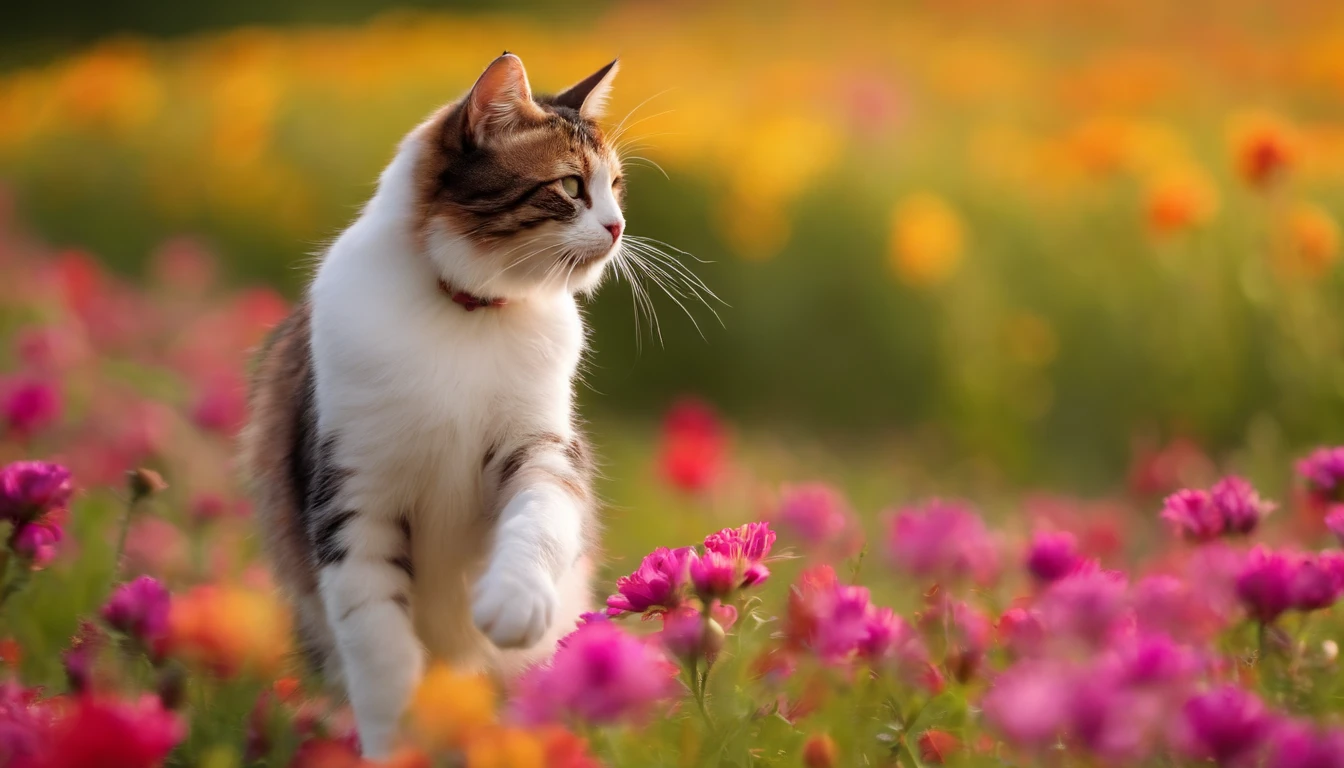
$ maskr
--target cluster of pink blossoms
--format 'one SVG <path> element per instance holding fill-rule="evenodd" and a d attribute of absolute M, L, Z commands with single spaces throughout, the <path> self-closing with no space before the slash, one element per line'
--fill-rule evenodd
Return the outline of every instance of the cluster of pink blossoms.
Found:
<path fill-rule="evenodd" d="M 1194 541 L 1207 541 L 1224 535 L 1246 535 L 1254 531 L 1264 517 L 1274 510 L 1275 505 L 1262 499 L 1248 481 L 1236 476 L 1227 476 L 1206 491 L 1186 489 L 1171 495 L 1165 501 L 1161 515 L 1178 533 Z"/>
<path fill-rule="evenodd" d="M 66 513 L 73 490 L 70 472 L 61 465 L 39 461 L 19 461 L 0 468 L 0 522 L 9 522 L 8 548 L 32 569 L 41 569 L 55 557 L 58 545 L 63 536 L 60 519 Z"/>

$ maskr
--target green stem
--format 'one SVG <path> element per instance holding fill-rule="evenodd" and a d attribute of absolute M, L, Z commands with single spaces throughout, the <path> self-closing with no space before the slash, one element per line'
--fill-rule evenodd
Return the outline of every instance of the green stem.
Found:
<path fill-rule="evenodd" d="M 113 576 L 112 580 L 114 584 L 121 580 L 124 555 L 130 524 L 138 503 L 133 495 L 127 502 L 125 513 L 122 517 L 115 554 Z"/>

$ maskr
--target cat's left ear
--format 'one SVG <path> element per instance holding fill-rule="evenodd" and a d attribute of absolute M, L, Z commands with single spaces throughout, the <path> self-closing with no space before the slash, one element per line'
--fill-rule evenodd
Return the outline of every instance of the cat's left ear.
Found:
<path fill-rule="evenodd" d="M 619 69 L 619 59 L 611 62 L 583 80 L 555 96 L 554 103 L 578 111 L 583 118 L 594 120 L 599 119 L 603 116 L 610 93 L 612 82 Z"/>

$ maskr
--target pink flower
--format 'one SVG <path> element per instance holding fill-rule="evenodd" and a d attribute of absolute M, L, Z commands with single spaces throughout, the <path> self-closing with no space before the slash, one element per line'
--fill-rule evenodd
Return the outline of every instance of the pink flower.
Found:
<path fill-rule="evenodd" d="M 1206 491 L 1185 489 L 1166 497 L 1160 517 L 1170 523 L 1176 532 L 1196 541 L 1206 541 L 1217 537 L 1223 533 L 1225 520 L 1214 505 L 1211 496 Z"/>
<path fill-rule="evenodd" d="M 184 572 L 188 566 L 189 552 L 188 542 L 181 528 L 160 517 L 144 516 L 136 519 L 131 523 L 126 540 L 125 555 L 126 567 L 133 573 L 144 573 L 165 577 Z"/>
<path fill-rule="evenodd" d="M 660 611 L 676 607 L 682 601 L 681 588 L 687 581 L 689 560 L 695 553 L 690 546 L 672 550 L 661 546 L 645 557 L 636 571 L 629 575 L 618 579 L 616 584 L 618 592 L 607 599 L 607 615 L 614 616 L 629 613 L 643 613 L 649 610 Z"/>
<path fill-rule="evenodd" d="M 825 551 L 843 544 L 843 539 L 853 526 L 852 514 L 844 497 L 836 488 L 820 483 L 813 483 L 784 489 L 777 515 L 778 524 L 811 551 Z"/>
<path fill-rule="evenodd" d="M 1016 746 L 1030 748 L 1043 748 L 1053 743 L 1064 727 L 1068 718 L 1072 686 L 1072 679 L 1066 668 L 1053 662 L 1043 661 L 1031 661 L 1017 664 L 995 678 L 989 690 L 982 699 L 981 705 L 985 718 L 993 728 L 1003 735 L 1004 739 Z"/>
<path fill-rule="evenodd" d="M 1297 463 L 1297 472 L 1306 481 L 1308 489 L 1314 498 L 1323 503 L 1344 502 L 1344 446 L 1319 448 Z"/>
<path fill-rule="evenodd" d="M 709 551 L 702 556 L 690 558 L 689 574 L 696 593 L 706 600 L 729 597 L 741 581 L 738 563 L 732 559 L 717 552 Z"/>
<path fill-rule="evenodd" d="M 1229 533 L 1245 535 L 1252 532 L 1263 518 L 1275 509 L 1276 505 L 1262 499 L 1248 481 L 1238 476 L 1227 476 L 1214 485 L 1210 490 L 1210 496 L 1213 504 L 1223 519 L 1223 529 Z"/>
<path fill-rule="evenodd" d="M 613 622 L 597 622 L 584 625 L 566 637 L 550 664 L 532 669 L 519 680 L 513 700 L 513 717 L 527 726 L 552 722 L 578 721 L 597 724 L 617 722 L 643 716 L 658 702 L 672 695 L 676 689 L 675 668 L 656 647 L 624 632 Z"/>
<path fill-rule="evenodd" d="M 1329 530 L 1338 540 L 1343 547 L 1344 545 L 1344 504 L 1336 504 L 1331 506 L 1325 518 L 1325 522 Z"/>
<path fill-rule="evenodd" d="M 1272 724 L 1271 717 L 1261 701 L 1253 694 L 1233 685 L 1226 685 L 1213 691 L 1190 698 L 1182 708 L 1176 727 L 1176 744 L 1185 756 L 1200 760 L 1212 759 L 1219 766 L 1249 765 L 1253 762 L 1269 734 Z"/>
<path fill-rule="evenodd" d="M 10 382 L 4 386 L 4 392 L 0 399 L 0 408 L 6 423 L 13 432 L 24 438 L 30 437 L 54 423 L 59 419 L 61 412 L 61 397 L 56 388 L 48 383 L 36 380 Z"/>
<path fill-rule="evenodd" d="M 1252 617 L 1264 623 L 1272 622 L 1293 605 L 1293 586 L 1297 573 L 1296 565 L 1286 556 L 1258 545 L 1249 554 L 1237 577 L 1236 585 L 1237 595 Z"/>
<path fill-rule="evenodd" d="M 1275 728 L 1268 751 L 1267 768 L 1337 768 L 1344 765 L 1344 729 L 1319 729 L 1307 722 L 1286 722 Z"/>
<path fill-rule="evenodd" d="M 1000 617 L 996 628 L 1000 641 L 1018 655 L 1029 655 L 1039 650 L 1044 640 L 1044 631 L 1037 611 L 1021 607 L 1014 607 L 1005 611 Z"/>
<path fill-rule="evenodd" d="M 1306 612 L 1326 608 L 1334 604 L 1344 589 L 1344 576 L 1330 560 L 1324 557 L 1303 556 L 1296 561 L 1291 583 L 1291 601 L 1293 609 Z"/>
<path fill-rule="evenodd" d="M 39 689 L 24 689 L 15 681 L 0 682 L 0 765 L 21 767 L 35 764 L 34 759 L 48 746 L 45 742 L 46 732 L 53 712 L 39 700 Z"/>
<path fill-rule="evenodd" d="M 927 578 L 955 580 L 969 575 L 983 582 L 997 569 L 997 555 L 994 543 L 979 516 L 963 505 L 934 500 L 920 506 L 901 510 L 892 519 L 888 548 L 895 565 L 914 575 Z"/>
<path fill-rule="evenodd" d="M 51 512 L 62 511 L 68 506 L 72 492 L 72 483 L 69 470 L 60 465 L 39 461 L 20 461 L 9 464 L 0 470 L 0 520 L 6 520 L 17 525 L 37 519 Z"/>
<path fill-rule="evenodd" d="M 234 436 L 246 420 L 247 408 L 245 395 L 246 387 L 231 376 L 222 376 L 211 380 L 201 389 L 192 408 L 192 418 L 196 425 L 206 430 L 215 432 L 227 437 Z"/>
<path fill-rule="evenodd" d="M 812 639 L 813 650 L 824 660 L 831 662 L 843 661 L 858 650 L 861 644 L 869 639 L 870 623 L 875 609 L 871 604 L 869 591 L 862 586 L 837 585 L 821 598 L 815 635 Z"/>
<path fill-rule="evenodd" d="M 145 648 L 152 649 L 167 636 L 170 604 L 169 592 L 156 580 L 148 576 L 141 576 L 133 581 L 119 586 L 112 594 L 102 608 L 101 613 L 108 625 L 137 640 Z"/>
<path fill-rule="evenodd" d="M 923 656 L 923 649 L 913 629 L 902 617 L 885 607 L 875 607 L 866 614 L 862 635 L 857 645 L 858 654 L 872 663 L 896 654 L 908 659 Z"/>
<path fill-rule="evenodd" d="M 748 587 L 762 583 L 769 575 L 769 571 L 764 564 L 776 539 L 776 535 L 767 522 L 752 522 L 736 528 L 726 528 L 704 539 L 706 554 L 716 553 L 730 559 L 742 569 L 741 587 Z"/>
<path fill-rule="evenodd" d="M 1126 582 L 1123 574 L 1111 571 L 1099 571 L 1076 574 L 1057 581 L 1042 596 L 1039 605 L 1043 625 L 1049 634 L 1074 639 L 1096 646 L 1103 644 L 1117 628 L 1126 610 Z"/>
<path fill-rule="evenodd" d="M 1045 583 L 1054 582 L 1070 574 L 1079 564 L 1076 539 L 1072 534 L 1065 532 L 1040 532 L 1035 535 L 1029 548 L 1026 563 L 1028 571 L 1038 580 Z"/>
<path fill-rule="evenodd" d="M 674 405 L 665 418 L 659 460 L 662 475 L 675 488 L 690 493 L 703 493 L 713 486 L 722 475 L 726 464 L 727 438 L 721 422 L 710 406 L 698 400 L 686 399 Z"/>
<path fill-rule="evenodd" d="M 725 634 L 723 625 L 715 619 L 706 617 L 693 608 L 686 607 L 663 615 L 663 629 L 659 635 L 664 646 L 671 655 L 680 659 L 691 660 L 703 657 L 713 659 L 722 646 Z"/>
<path fill-rule="evenodd" d="M 61 527 L 47 523 L 29 523 L 18 530 L 13 541 L 13 550 L 21 557 L 28 561 L 30 567 L 35 570 L 43 568 L 55 558 L 59 543 L 63 537 Z"/>

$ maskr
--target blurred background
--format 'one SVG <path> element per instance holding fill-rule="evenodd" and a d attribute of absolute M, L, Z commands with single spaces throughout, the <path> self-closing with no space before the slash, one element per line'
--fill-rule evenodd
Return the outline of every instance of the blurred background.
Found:
<path fill-rule="evenodd" d="M 630 286 L 611 283 L 588 306 L 594 349 L 581 398 L 610 452 L 688 392 L 710 403 L 742 431 L 832 458 L 861 453 L 942 473 L 962 470 L 1013 485 L 1052 483 L 1062 491 L 1091 492 L 1136 483 L 1171 451 L 1278 455 L 1344 434 L 1344 282 L 1337 221 L 1344 212 L 1344 6 L 1330 0 L 1167 2 L 1163 0 L 945 0 L 941 2 L 800 2 L 386 3 L 370 0 L 168 3 L 21 3 L 0 26 L 0 178 L 8 227 L 51 246 L 68 282 L 108 280 L 185 290 L 202 270 L 265 317 L 298 295 L 323 244 L 351 220 L 400 136 L 434 108 L 460 95 L 503 48 L 522 55 L 537 91 L 560 89 L 619 54 L 623 64 L 610 113 L 636 137 L 628 200 L 630 232 L 662 240 L 727 303 L 716 311 L 655 295 L 662 342 L 635 318 Z M 196 324 L 189 345 L 209 345 L 212 325 Z M 4 308 L 7 328 L 33 320 Z"/>

